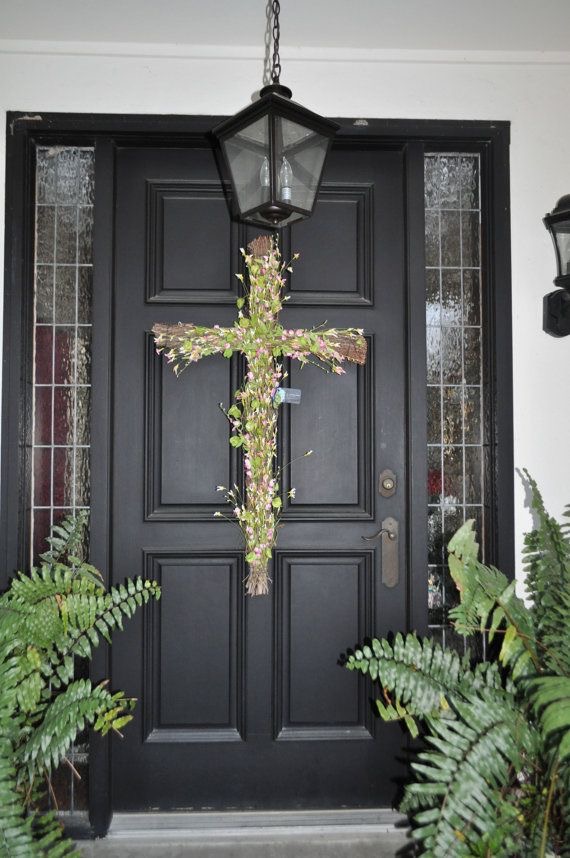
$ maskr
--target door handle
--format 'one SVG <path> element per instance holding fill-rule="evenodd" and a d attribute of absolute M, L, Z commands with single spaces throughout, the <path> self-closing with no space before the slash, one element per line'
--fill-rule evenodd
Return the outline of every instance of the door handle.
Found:
<path fill-rule="evenodd" d="M 381 572 L 382 582 L 385 586 L 390 588 L 394 587 L 398 584 L 399 576 L 399 563 L 398 536 L 399 526 L 398 521 L 391 517 L 382 520 L 381 527 L 377 533 L 369 537 L 362 535 L 362 540 L 369 541 L 376 539 L 381 539 Z"/>

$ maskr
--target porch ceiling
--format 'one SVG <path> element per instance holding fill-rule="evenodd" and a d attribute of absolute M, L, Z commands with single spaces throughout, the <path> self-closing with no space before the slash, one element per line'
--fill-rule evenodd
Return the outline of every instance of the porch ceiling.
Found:
<path fill-rule="evenodd" d="M 282 5 L 282 48 L 300 47 L 361 49 L 543 51 L 567 51 L 570 19 L 569 0 L 500 0 L 429 0 L 352 0 L 286 0 Z M 56 0 L 50 4 L 42 0 L 0 1 L 1 40 L 42 40 L 70 42 L 159 43 L 187 45 L 263 45 L 265 0 L 221 0 L 208 5 L 202 0 L 168 0 L 165 4 L 151 0 Z"/>

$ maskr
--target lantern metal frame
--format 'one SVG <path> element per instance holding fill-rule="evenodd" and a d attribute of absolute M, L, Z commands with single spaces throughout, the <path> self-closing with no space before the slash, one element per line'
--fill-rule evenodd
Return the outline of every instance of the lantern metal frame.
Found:
<path fill-rule="evenodd" d="M 260 99 L 214 128 L 212 132 L 219 141 L 231 181 L 235 205 L 240 219 L 263 226 L 277 228 L 312 215 L 318 195 L 324 166 L 334 136 L 340 127 L 337 123 L 321 116 L 291 100 L 291 90 L 280 84 L 271 84 L 260 90 Z M 279 199 L 279 183 L 278 176 L 283 154 L 283 144 L 278 131 L 280 119 L 289 120 L 326 139 L 327 143 L 319 176 L 313 177 L 315 190 L 311 208 L 304 208 Z M 240 207 L 236 178 L 233 173 L 224 144 L 231 138 L 263 117 L 267 117 L 268 127 L 268 147 L 252 142 L 248 144 L 252 149 L 256 149 L 269 160 L 269 198 L 257 205 L 242 211 Z M 301 140 L 296 147 L 290 147 L 289 152 L 307 147 L 307 140 Z"/>

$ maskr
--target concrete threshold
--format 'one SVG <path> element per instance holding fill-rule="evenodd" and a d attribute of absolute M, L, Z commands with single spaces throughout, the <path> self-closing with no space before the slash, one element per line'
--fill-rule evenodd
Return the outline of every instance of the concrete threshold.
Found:
<path fill-rule="evenodd" d="M 113 856 L 150 858 L 155 855 L 169 858 L 298 858 L 394 858 L 408 843 L 405 818 L 390 810 L 350 810 L 285 812 L 165 813 L 115 814 L 108 836 L 104 840 L 78 844 L 85 858 L 100 858 Z"/>

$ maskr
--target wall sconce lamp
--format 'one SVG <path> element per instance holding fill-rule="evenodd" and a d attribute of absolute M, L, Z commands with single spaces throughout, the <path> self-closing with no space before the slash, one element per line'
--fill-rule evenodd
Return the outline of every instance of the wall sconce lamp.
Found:
<path fill-rule="evenodd" d="M 281 65 L 279 55 L 279 1 L 273 0 L 272 6 L 274 50 L 271 77 L 272 83 L 260 90 L 260 99 L 213 129 L 214 135 L 218 138 L 231 180 L 233 197 L 240 219 L 266 227 L 277 228 L 310 216 L 315 204 L 326 157 L 333 137 L 339 128 L 337 124 L 316 114 L 291 100 L 292 91 L 280 83 Z"/>
<path fill-rule="evenodd" d="M 544 296 L 543 305 L 543 330 L 550 335 L 557 337 L 563 337 L 570 334 L 570 193 L 559 199 L 553 211 L 543 217 L 543 223 L 551 235 L 556 253 L 557 273 L 554 283 L 558 289 Z"/>

